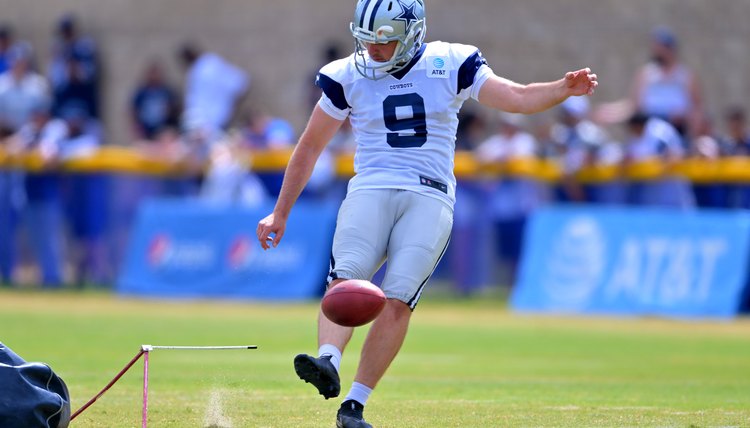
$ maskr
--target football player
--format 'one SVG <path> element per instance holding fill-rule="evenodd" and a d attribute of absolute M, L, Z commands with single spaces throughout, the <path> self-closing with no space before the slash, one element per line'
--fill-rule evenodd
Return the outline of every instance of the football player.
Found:
<path fill-rule="evenodd" d="M 454 153 L 459 110 L 468 97 L 501 111 L 531 114 L 553 107 L 569 97 L 593 94 L 598 78 L 588 68 L 566 73 L 559 81 L 522 85 L 495 75 L 476 46 L 438 42 L 424 43 L 426 29 L 424 0 L 358 0 L 350 29 L 355 41 L 355 53 L 322 67 L 316 81 L 323 92 L 295 149 L 285 173 L 282 188 L 273 212 L 258 223 L 257 236 L 263 249 L 278 246 L 283 236 L 288 215 L 310 176 L 319 154 L 348 117 L 358 144 L 354 161 L 355 176 L 350 180 L 347 195 L 340 208 L 334 238 L 329 278 L 329 287 L 345 279 L 370 279 L 387 258 L 388 265 L 381 287 L 388 298 L 386 307 L 373 323 L 365 340 L 354 382 L 337 414 L 337 427 L 371 427 L 363 418 L 363 410 L 371 393 L 398 352 L 404 340 L 411 315 L 433 271 L 449 243 L 455 198 Z M 294 368 L 301 379 L 313 384 L 326 399 L 340 395 L 339 368 L 342 353 L 352 335 L 352 328 L 336 325 L 320 313 L 318 323 L 319 357 L 302 354 L 295 357 Z"/>

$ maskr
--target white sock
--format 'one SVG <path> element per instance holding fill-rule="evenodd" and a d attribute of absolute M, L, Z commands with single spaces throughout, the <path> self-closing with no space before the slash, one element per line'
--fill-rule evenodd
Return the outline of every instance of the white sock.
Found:
<path fill-rule="evenodd" d="M 365 406 L 369 397 L 373 390 L 365 385 L 357 382 L 353 382 L 352 386 L 349 392 L 346 396 L 344 401 L 349 400 L 354 400 Z"/>
<path fill-rule="evenodd" d="M 340 350 L 336 346 L 329 344 L 325 344 L 319 347 L 319 357 L 326 356 L 326 355 L 331 357 L 330 361 L 331 361 L 337 372 L 339 372 L 340 365 L 342 354 Z"/>

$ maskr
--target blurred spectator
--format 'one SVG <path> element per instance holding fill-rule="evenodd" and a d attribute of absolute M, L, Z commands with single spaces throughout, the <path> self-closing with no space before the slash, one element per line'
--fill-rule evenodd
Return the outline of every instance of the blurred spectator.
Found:
<path fill-rule="evenodd" d="M 337 188 L 334 184 L 336 177 L 336 156 L 331 148 L 326 147 L 319 157 L 314 167 L 310 177 L 302 195 L 304 197 L 311 197 L 319 200 L 323 200 L 327 199 L 332 200 L 342 201 L 345 194 L 340 193 L 341 188 Z"/>
<path fill-rule="evenodd" d="M 491 227 L 489 214 L 485 208 L 486 204 L 485 183 L 480 180 L 466 179 L 459 178 L 460 182 L 456 188 L 456 203 L 454 209 L 454 221 L 451 236 L 451 243 L 448 247 L 446 257 L 449 262 L 453 282 L 461 294 L 468 295 L 487 283 L 489 278 L 490 252 L 492 244 L 488 231 Z M 473 152 L 487 135 L 486 123 L 482 115 L 475 109 L 464 108 L 460 111 L 455 144 L 457 151 Z"/>
<path fill-rule="evenodd" d="M 72 263 L 74 284 L 81 286 L 86 283 L 105 284 L 111 280 L 105 237 L 107 222 L 106 179 L 103 173 L 85 173 L 83 174 L 66 174 L 63 179 L 65 194 L 66 212 L 70 229 L 70 259 Z M 67 129 L 67 134 L 60 144 L 60 157 L 62 160 L 93 155 L 100 146 L 102 137 L 100 126 L 97 120 L 89 116 L 85 108 L 81 106 L 77 108 L 70 107 L 65 110 L 63 119 Z"/>
<path fill-rule="evenodd" d="M 691 69 L 680 60 L 677 38 L 672 31 L 666 28 L 661 27 L 654 30 L 652 34 L 651 55 L 651 61 L 642 68 L 636 77 L 632 96 L 632 100 L 636 109 L 650 116 L 656 116 L 668 121 L 683 135 L 695 132 L 703 115 L 703 99 L 697 77 Z"/>
<path fill-rule="evenodd" d="M 590 105 L 587 97 L 570 97 L 557 108 L 558 120 L 550 129 L 550 139 L 558 149 L 562 161 L 563 175 L 560 186 L 558 198 L 564 201 L 585 201 L 614 203 L 623 201 L 624 198 L 621 183 L 613 183 L 605 188 L 592 187 L 587 188 L 576 181 L 575 176 L 582 168 L 598 164 L 618 164 L 622 157 L 621 149 L 618 144 L 612 142 L 604 129 L 590 120 Z"/>
<path fill-rule="evenodd" d="M 98 93 L 99 71 L 96 46 L 91 38 L 80 34 L 76 18 L 71 14 L 66 14 L 59 21 L 56 30 L 48 72 L 54 95 L 54 102 L 53 113 L 58 116 L 62 115 L 63 110 L 67 108 L 69 104 L 84 105 L 88 116 L 96 118 L 100 117 Z"/>
<path fill-rule="evenodd" d="M 594 147 L 603 141 L 602 132 L 599 128 L 587 119 L 590 109 L 589 102 L 586 97 L 570 97 L 557 108 L 557 121 L 550 129 L 550 138 L 561 148 L 563 167 L 566 174 L 573 174 L 591 162 L 591 156 Z"/>
<path fill-rule="evenodd" d="M 101 144 L 102 136 L 102 130 L 99 121 L 89 115 L 85 107 L 81 105 L 78 106 L 72 105 L 63 112 L 62 118 L 66 123 L 68 130 L 68 135 L 61 147 L 61 157 L 65 159 L 89 156 L 95 153 Z"/>
<path fill-rule="evenodd" d="M 0 24 L 0 74 L 1 74 L 8 70 L 10 66 L 8 57 L 9 51 L 13 43 L 12 31 L 9 25 L 4 24 Z"/>
<path fill-rule="evenodd" d="M 606 123 L 621 123 L 627 121 L 629 117 L 638 112 L 661 118 L 671 123 L 680 134 L 686 136 L 695 134 L 704 116 L 703 96 L 698 77 L 680 58 L 677 36 L 667 27 L 657 27 L 651 33 L 650 59 L 635 75 L 629 97 L 626 99 L 600 105 L 594 114 L 597 122 Z"/>
<path fill-rule="evenodd" d="M 540 159 L 552 161 L 561 164 L 565 153 L 564 148 L 561 142 L 554 139 L 553 131 L 558 125 L 557 119 L 550 119 L 548 114 L 543 115 L 536 115 L 531 123 L 529 127 L 529 133 L 534 137 L 538 144 L 537 155 Z"/>
<path fill-rule="evenodd" d="M 495 228 L 496 251 L 505 274 L 499 283 L 514 285 L 516 272 L 522 249 L 523 232 L 528 215 L 546 201 L 543 185 L 533 178 L 514 176 L 504 176 L 490 184 L 488 198 L 490 215 Z M 507 163 L 535 158 L 537 150 L 537 142 L 533 136 L 525 130 L 527 123 L 527 117 L 519 114 L 500 113 L 498 131 L 478 146 L 476 150 L 477 158 L 484 163 Z"/>
<path fill-rule="evenodd" d="M 243 148 L 251 151 L 258 150 L 269 150 L 290 148 L 294 143 L 294 132 L 291 126 L 286 120 L 272 116 L 262 110 L 252 108 L 248 113 L 245 122 L 239 132 L 243 143 Z M 277 195 L 283 182 L 283 173 L 279 171 L 274 173 L 266 173 L 261 176 L 264 186 L 272 194 Z M 313 184 L 307 186 L 305 190 L 309 196 L 312 191 L 313 195 L 318 189 L 314 182 L 320 182 L 320 167 L 311 180 Z M 320 164 L 325 166 L 325 158 Z M 327 173 L 322 178 L 327 180 Z"/>
<path fill-rule="evenodd" d="M 135 146 L 141 154 L 147 157 L 171 163 L 178 163 L 185 164 L 184 166 L 200 168 L 198 160 L 193 163 L 192 154 L 190 148 L 182 137 L 176 126 L 166 126 L 157 131 L 152 140 L 148 141 L 139 140 L 135 142 Z M 199 172 L 199 169 L 191 169 L 192 172 Z"/>
<path fill-rule="evenodd" d="M 130 233 L 137 217 L 137 212 L 143 201 L 153 198 L 168 197 L 197 197 L 199 188 L 199 179 L 206 172 L 207 158 L 196 159 L 187 141 L 176 126 L 167 126 L 156 133 L 154 139 L 150 141 L 142 140 L 133 142 L 133 147 L 139 156 L 165 164 L 172 173 L 165 175 L 134 175 L 129 174 L 124 177 L 110 176 L 106 184 L 109 191 L 108 204 L 111 214 L 107 219 L 106 230 L 111 262 L 107 267 L 116 272 L 123 262 Z"/>
<path fill-rule="evenodd" d="M 658 159 L 666 166 L 666 173 L 661 177 L 653 181 L 631 183 L 629 194 L 629 202 L 638 205 L 668 206 L 672 207 L 685 208 L 693 207 L 695 203 L 690 184 L 685 179 L 670 174 L 669 169 L 675 162 L 684 158 L 686 153 L 681 136 L 671 124 L 659 118 L 649 116 L 641 112 L 637 112 L 628 120 L 627 125 L 629 136 L 626 142 L 624 164 L 631 165 L 650 160 Z"/>
<path fill-rule="evenodd" d="M 316 105 L 322 94 L 322 90 L 317 86 L 316 81 L 320 68 L 329 63 L 338 59 L 342 58 L 341 50 L 337 43 L 333 42 L 329 42 L 325 44 L 321 53 L 320 62 L 309 72 L 309 76 L 306 80 L 308 83 L 307 90 L 308 88 L 307 100 L 310 111 Z"/>
<path fill-rule="evenodd" d="M 17 248 L 17 227 L 25 200 L 25 195 L 23 189 L 23 175 L 21 171 L 1 168 L 0 173 L 0 285 L 14 283 L 14 272 L 16 264 Z M 10 154 L 12 150 L 10 137 L 0 137 L 0 150 Z"/>
<path fill-rule="evenodd" d="M 200 192 L 201 182 L 206 166 L 210 161 L 211 144 L 196 133 L 190 134 L 182 133 L 175 127 L 168 126 L 157 133 L 153 141 L 139 143 L 138 146 L 141 152 L 157 160 L 170 163 L 180 172 L 179 174 L 163 176 L 158 180 L 157 194 L 163 197 L 174 197 L 179 198 L 196 196 Z M 220 141 L 215 139 L 212 143 Z"/>
<path fill-rule="evenodd" d="M 689 157 L 695 159 L 699 159 L 705 164 L 719 159 L 721 155 L 721 146 L 719 137 L 715 131 L 713 121 L 710 117 L 706 117 L 701 123 L 701 127 L 690 141 L 689 148 Z M 709 182 L 703 182 L 699 180 L 692 183 L 692 189 L 696 206 L 707 208 L 717 208 L 726 207 L 729 187 L 723 183 Z"/>
<path fill-rule="evenodd" d="M 327 146 L 335 155 L 344 154 L 354 154 L 356 150 L 356 140 L 353 133 L 350 121 L 346 119 Z"/>
<path fill-rule="evenodd" d="M 741 107 L 730 107 L 725 115 L 726 129 L 726 134 L 721 140 L 721 153 L 725 156 L 750 156 L 750 128 L 748 127 L 746 113 Z"/>
<path fill-rule="evenodd" d="M 68 129 L 64 121 L 51 118 L 48 105 L 39 105 L 32 112 L 31 120 L 20 129 L 16 137 L 21 152 L 38 156 L 41 161 L 41 168 L 26 172 L 24 182 L 27 201 L 23 221 L 39 266 L 42 284 L 47 287 L 56 287 L 61 285 L 63 281 L 62 271 L 63 259 L 63 210 L 60 181 L 60 176 L 57 169 L 62 144 L 68 136 Z"/>
<path fill-rule="evenodd" d="M 191 140 L 208 144 L 221 138 L 234 115 L 237 105 L 248 88 L 249 84 L 249 77 L 247 73 L 215 53 L 209 52 L 204 52 L 194 44 L 186 43 L 179 51 L 179 57 L 186 70 L 186 74 L 184 97 L 184 109 L 182 115 L 183 128 L 189 134 Z"/>
<path fill-rule="evenodd" d="M 31 69 L 31 46 L 27 43 L 19 42 L 3 53 L 3 58 L 8 61 L 9 69 L 0 75 L 0 138 L 3 142 L 10 141 L 9 137 L 17 132 L 32 116 L 33 111 L 49 102 L 49 89 L 45 79 Z M 12 282 L 17 252 L 16 242 L 17 228 L 25 200 L 23 178 L 23 173 L 15 170 L 0 171 L 0 241 L 0 282 Z"/>
<path fill-rule="evenodd" d="M 480 143 L 475 151 L 481 162 L 503 162 L 514 159 L 534 158 L 536 154 L 536 141 L 533 136 L 524 130 L 526 122 L 526 117 L 520 114 L 500 113 L 498 117 L 499 126 L 497 132 L 486 140 Z"/>
<path fill-rule="evenodd" d="M 69 79 L 63 84 L 55 88 L 54 98 L 55 102 L 53 112 L 56 116 L 64 116 L 66 110 L 84 108 L 87 116 L 93 117 L 97 117 L 97 98 L 96 87 L 90 82 L 84 80 L 81 69 L 76 61 L 72 59 L 67 62 L 69 69 Z"/>
<path fill-rule="evenodd" d="M 688 147 L 688 157 L 699 158 L 707 160 L 714 160 L 719 158 L 720 154 L 720 138 L 714 128 L 714 123 L 711 117 L 707 116 L 701 120 L 699 128 L 696 129 L 693 138 L 689 140 Z"/>
<path fill-rule="evenodd" d="M 459 123 L 457 128 L 456 143 L 456 150 L 474 151 L 481 142 L 486 138 L 487 128 L 485 121 L 481 115 L 474 111 L 463 109 L 459 114 Z"/>
<path fill-rule="evenodd" d="M 245 147 L 253 150 L 274 149 L 279 149 L 288 148 L 295 144 L 295 139 L 294 130 L 289 122 L 281 118 L 272 116 L 263 110 L 257 109 L 252 109 L 248 114 L 243 128 L 241 132 Z"/>
<path fill-rule="evenodd" d="M 310 177 L 301 196 L 305 198 L 311 198 L 320 201 L 326 200 L 340 202 L 345 194 L 345 189 L 341 186 L 336 186 L 336 155 L 348 151 L 353 152 L 356 148 L 356 142 L 352 133 L 348 118 L 329 143 L 324 148 L 317 160 Z M 292 126 L 283 119 L 271 117 L 261 112 L 256 111 L 251 117 L 250 124 L 246 129 L 245 137 L 250 147 L 256 148 L 279 149 L 288 148 L 296 143 Z M 279 180 L 269 183 L 271 188 L 275 188 L 282 182 L 278 176 Z"/>
<path fill-rule="evenodd" d="M 344 120 L 338 131 L 327 145 L 316 163 L 311 180 L 305 190 L 306 193 L 321 200 L 340 202 L 345 197 L 348 179 L 337 175 L 337 159 L 341 156 L 353 156 L 356 151 L 356 141 L 348 118 Z"/>
<path fill-rule="evenodd" d="M 726 133 L 720 141 L 721 153 L 725 157 L 738 156 L 745 157 L 750 156 L 750 128 L 748 125 L 745 110 L 738 106 L 729 108 L 725 116 L 726 128 Z M 750 184 L 746 183 L 740 183 L 727 186 L 727 200 L 726 205 L 731 208 L 735 208 L 750 209 Z"/>
<path fill-rule="evenodd" d="M 156 193 L 162 196 L 177 197 L 195 196 L 200 190 L 200 177 L 204 174 L 206 164 L 210 162 L 211 153 L 205 151 L 211 147 L 205 147 L 201 143 L 187 139 L 175 126 L 167 126 L 158 131 L 152 141 L 142 141 L 135 144 L 140 153 L 150 158 L 169 164 L 181 173 L 173 176 L 162 177 Z"/>
<path fill-rule="evenodd" d="M 256 207 L 268 200 L 268 195 L 259 178 L 249 170 L 250 160 L 247 152 L 238 143 L 225 140 L 212 146 L 209 167 L 201 189 L 201 199 L 211 203 L 225 205 L 240 205 Z"/>
<path fill-rule="evenodd" d="M 587 152 L 587 142 L 580 134 L 578 126 L 586 117 L 589 111 L 589 107 L 588 100 L 583 97 L 571 97 L 564 101 L 557 109 L 557 121 L 550 129 L 550 138 L 556 143 L 562 156 L 563 166 L 563 170 L 566 175 L 571 175 L 583 167 L 586 162 Z M 571 199 L 581 199 L 575 197 L 571 197 Z"/>
<path fill-rule="evenodd" d="M 671 124 L 657 117 L 653 117 L 641 112 L 636 112 L 628 121 L 627 126 L 630 136 L 626 146 L 626 160 L 632 162 L 654 158 L 660 158 L 668 163 L 681 159 L 685 156 L 685 151 L 682 138 Z"/>
<path fill-rule="evenodd" d="M 713 135 L 707 134 L 702 134 L 695 138 L 691 146 L 691 157 L 693 157 L 708 160 L 715 160 L 719 158 L 720 154 L 720 148 L 719 143 Z"/>
<path fill-rule="evenodd" d="M 179 102 L 175 91 L 165 80 L 163 68 L 158 61 L 152 61 L 147 67 L 141 81 L 135 91 L 131 103 L 131 114 L 135 138 L 141 140 L 153 140 L 159 131 L 168 127 L 178 126 Z"/>
<path fill-rule="evenodd" d="M 22 125 L 28 122 L 32 111 L 36 106 L 47 105 L 49 101 L 49 87 L 45 78 L 31 69 L 32 54 L 31 46 L 24 42 L 18 42 L 10 50 L 8 54 L 10 69 L 0 76 L 0 137 L 10 135 L 18 131 Z"/>
<path fill-rule="evenodd" d="M 584 197 L 582 189 L 578 183 L 574 181 L 573 176 L 588 163 L 589 153 L 589 143 L 582 133 L 584 127 L 578 127 L 588 114 L 589 106 L 587 99 L 583 97 L 571 97 L 556 108 L 557 121 L 550 128 L 550 139 L 558 150 L 563 172 L 562 192 L 561 199 L 565 201 L 582 201 Z"/>

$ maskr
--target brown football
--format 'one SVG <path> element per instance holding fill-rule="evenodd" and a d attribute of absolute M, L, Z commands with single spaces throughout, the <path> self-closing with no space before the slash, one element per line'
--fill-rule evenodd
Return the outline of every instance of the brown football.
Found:
<path fill-rule="evenodd" d="M 323 314 L 330 320 L 339 325 L 350 327 L 357 327 L 368 323 L 374 320 L 385 306 L 386 298 L 382 290 L 369 281 L 352 279 L 344 281 L 328 289 L 322 300 L 321 306 Z"/>

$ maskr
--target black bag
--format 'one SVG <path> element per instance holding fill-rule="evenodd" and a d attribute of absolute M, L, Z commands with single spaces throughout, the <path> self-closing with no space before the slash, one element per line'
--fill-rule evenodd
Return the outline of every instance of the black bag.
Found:
<path fill-rule="evenodd" d="M 66 386 L 62 379 L 55 374 L 50 367 L 42 363 L 28 363 L 0 342 L 0 428 L 67 428 L 69 424 L 71 415 L 69 394 Z"/>

